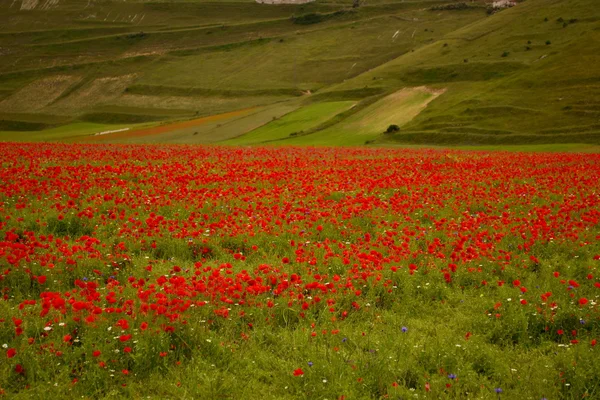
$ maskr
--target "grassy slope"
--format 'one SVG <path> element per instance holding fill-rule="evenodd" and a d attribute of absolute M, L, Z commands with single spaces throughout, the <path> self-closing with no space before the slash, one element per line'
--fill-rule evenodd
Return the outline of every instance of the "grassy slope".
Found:
<path fill-rule="evenodd" d="M 433 87 L 446 88 L 447 92 L 404 128 L 404 132 L 393 139 L 401 142 L 431 144 L 479 144 L 594 143 L 600 143 L 599 109 L 600 99 L 599 71 L 589 66 L 600 64 L 600 12 L 593 0 L 562 1 L 552 0 L 530 0 L 514 8 L 503 12 L 459 30 L 430 45 L 410 53 L 338 86 L 338 90 L 375 86 L 386 88 L 425 84 Z M 564 27 L 560 20 L 577 19 Z"/>
<path fill-rule="evenodd" d="M 144 126 L 144 124 L 139 124 L 135 125 L 129 124 L 103 124 L 79 122 L 43 130 L 30 132 L 16 131 L 2 131 L 0 137 L 0 141 L 20 142 L 41 141 L 70 141 L 77 140 L 77 141 L 100 132 L 129 128 L 134 129 L 138 127 Z"/>
<path fill-rule="evenodd" d="M 34 108 L 40 115 L 59 115 L 105 123 L 119 123 L 127 120 L 122 114 L 133 115 L 132 122 L 217 114 L 247 107 L 271 104 L 296 97 L 302 90 L 316 90 L 351 78 L 485 16 L 483 9 L 474 9 L 450 16 L 431 14 L 426 8 L 444 1 L 423 1 L 373 4 L 348 12 L 350 2 L 326 3 L 319 2 L 298 6 L 266 6 L 248 2 L 208 3 L 202 2 L 148 3 L 91 3 L 74 1 L 46 10 L 19 12 L 5 0 L 0 5 L 0 46 L 4 54 L 0 66 L 0 95 L 11 100 L 0 105 L 6 119 L 22 121 L 21 114 Z M 328 14 L 340 10 L 348 11 L 314 24 L 294 24 L 290 17 L 313 12 Z M 50 83 L 58 77 L 63 87 Z M 49 93 L 43 102 L 39 93 Z"/>
<path fill-rule="evenodd" d="M 357 75 L 410 50 L 415 46 L 423 45 L 444 33 L 482 17 L 483 11 L 479 10 L 467 12 L 450 20 L 421 11 L 402 10 L 398 13 L 388 10 L 384 14 L 371 16 L 365 10 L 364 15 L 359 11 L 335 23 L 331 22 L 316 24 L 309 29 L 302 26 L 285 27 L 287 33 L 274 40 L 266 40 L 232 50 L 199 54 L 187 53 L 173 55 L 162 63 L 157 63 L 139 82 L 144 83 L 162 82 L 166 85 L 181 87 L 200 86 L 223 89 L 255 89 L 284 88 L 317 89 Z M 440 27 L 433 32 L 420 31 L 422 26 Z M 399 30 L 403 33 L 393 39 L 394 33 Z M 411 36 L 415 29 L 419 29 L 419 35 Z M 294 33 L 300 28 L 306 32 Z M 398 20 L 399 16 L 408 20 Z M 417 17 L 421 21 L 411 21 Z"/>
<path fill-rule="evenodd" d="M 402 125 L 410 121 L 434 99 L 442 92 L 433 92 L 423 87 L 403 89 L 387 96 L 367 107 L 350 116 L 339 123 L 321 131 L 315 132 L 309 135 L 292 138 L 285 143 L 296 144 L 343 145 L 359 145 L 374 139 L 381 135 L 389 125 L 394 124 Z"/>
<path fill-rule="evenodd" d="M 14 14 L 0 32 L 0 46 L 9 44 L 10 52 L 0 65 L 0 111 L 4 129 L 43 129 L 67 118 L 104 123 L 132 123 L 210 115 L 289 100 L 296 105 L 296 97 L 302 90 L 319 90 L 305 104 L 336 100 L 356 101 L 380 93 L 390 93 L 406 87 L 426 86 L 446 91 L 411 121 L 401 112 L 394 118 L 394 110 L 370 105 L 372 114 L 388 116 L 387 122 L 403 125 L 401 135 L 383 136 L 381 126 L 366 128 L 358 121 L 367 114 L 347 112 L 322 124 L 319 133 L 313 125 L 308 135 L 281 142 L 301 144 L 360 144 L 377 139 L 382 143 L 501 146 L 509 144 L 532 145 L 547 143 L 600 143 L 600 88 L 598 71 L 590 66 L 600 65 L 600 14 L 593 0 L 531 0 L 487 18 L 482 8 L 462 11 L 429 11 L 432 2 L 376 3 L 314 25 L 293 24 L 289 16 L 313 12 L 329 13 L 346 7 L 349 2 L 276 7 L 242 3 L 118 3 L 129 14 L 144 12 L 144 23 L 115 20 L 89 22 L 80 20 L 83 3 L 75 2 L 53 11 Z M 252 124 L 222 134 L 177 132 L 153 140 L 184 142 L 209 142 L 238 136 L 260 125 Z M 36 103 L 37 125 L 30 124 L 31 99 L 45 99 L 33 89 L 58 76 L 67 76 L 60 81 L 68 89 L 44 86 L 48 104 Z M 97 97 L 95 89 L 107 87 L 99 77 L 121 77 L 125 84 L 114 84 Z M 282 139 L 262 132 L 277 132 L 276 123 L 258 132 L 264 140 Z M 288 126 L 290 133 L 306 129 L 302 123 Z M 110 11 L 106 7 L 95 3 L 97 16 Z M 66 23 L 58 23 L 57 12 L 67 13 Z M 38 19 L 33 28 L 24 28 L 34 15 Z"/>

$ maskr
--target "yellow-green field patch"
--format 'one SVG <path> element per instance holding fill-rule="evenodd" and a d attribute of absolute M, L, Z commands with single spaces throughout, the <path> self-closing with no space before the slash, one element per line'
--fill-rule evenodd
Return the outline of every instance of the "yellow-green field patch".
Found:
<path fill-rule="evenodd" d="M 7 112 L 29 112 L 39 110 L 50 104 L 55 100 L 70 87 L 82 78 L 75 76 L 59 75 L 36 80 L 21 89 L 0 102 L 0 111 Z"/>
<path fill-rule="evenodd" d="M 416 116 L 432 101 L 442 94 L 445 90 L 435 90 L 425 87 L 415 87 L 402 89 L 381 99 L 339 123 L 313 134 L 290 139 L 285 143 L 296 144 L 343 145 L 357 145 L 362 144 L 379 136 L 392 124 L 401 126 L 409 122 Z"/>

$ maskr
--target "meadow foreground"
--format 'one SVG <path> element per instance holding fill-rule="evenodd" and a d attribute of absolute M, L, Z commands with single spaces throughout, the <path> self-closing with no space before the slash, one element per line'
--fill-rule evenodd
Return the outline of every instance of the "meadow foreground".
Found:
<path fill-rule="evenodd" d="M 33 144 L 1 143 L 0 156 L 0 398 L 300 398 L 323 399 L 402 398 L 459 399 L 472 398 L 569 399 L 598 398 L 600 377 L 598 297 L 600 293 L 600 155 L 479 152 L 351 148 L 259 148 L 166 146 Z"/>

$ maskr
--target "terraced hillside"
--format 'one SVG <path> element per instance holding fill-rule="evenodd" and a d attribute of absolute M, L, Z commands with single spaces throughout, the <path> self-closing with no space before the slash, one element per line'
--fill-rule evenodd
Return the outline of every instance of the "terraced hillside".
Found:
<path fill-rule="evenodd" d="M 450 1 L 369 1 L 354 9 L 351 0 L 280 5 L 260 4 L 253 1 L 201 1 L 149 2 L 0 0 L 0 140 L 89 140 L 98 141 L 212 143 L 226 140 L 230 143 L 360 144 L 371 143 L 463 144 L 544 143 L 598 143 L 600 120 L 600 61 L 600 14 L 594 0 L 529 0 L 491 15 L 485 0 L 465 3 Z M 386 123 L 401 125 L 400 133 L 383 135 Z M 206 124 L 203 117 L 213 116 L 221 122 Z M 94 137 L 88 136 L 107 131 L 121 131 Z M 398 92 L 402 101 L 390 101 Z"/>

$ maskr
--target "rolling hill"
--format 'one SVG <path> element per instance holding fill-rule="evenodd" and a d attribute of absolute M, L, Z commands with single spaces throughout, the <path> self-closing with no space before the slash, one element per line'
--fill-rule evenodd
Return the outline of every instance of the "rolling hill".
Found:
<path fill-rule="evenodd" d="M 270 5 L 247 1 L 40 1 L 0 0 L 0 140 L 41 140 L 257 144 L 300 144 L 351 145 L 374 144 L 475 145 L 600 143 L 600 13 L 595 0 L 525 0 L 514 7 L 493 12 L 486 1 L 369 1 L 354 9 L 351 1 L 317 1 L 305 4 Z M 399 133 L 383 134 L 389 124 L 400 125 Z M 108 130 L 118 132 L 89 137 Z"/>

